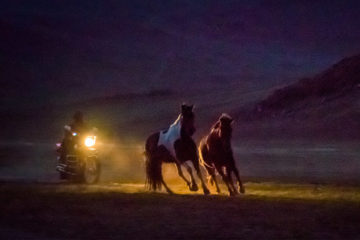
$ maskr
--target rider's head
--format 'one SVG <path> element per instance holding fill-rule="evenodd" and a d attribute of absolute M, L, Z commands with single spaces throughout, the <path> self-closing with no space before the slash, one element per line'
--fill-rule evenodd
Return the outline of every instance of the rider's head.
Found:
<path fill-rule="evenodd" d="M 82 112 L 80 111 L 76 111 L 74 115 L 73 116 L 73 120 L 76 122 L 83 122 L 84 120 L 84 116 Z"/>

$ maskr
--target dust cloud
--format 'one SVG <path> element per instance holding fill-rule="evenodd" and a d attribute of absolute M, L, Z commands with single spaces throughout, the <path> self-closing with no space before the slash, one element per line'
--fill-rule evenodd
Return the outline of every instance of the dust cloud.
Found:
<path fill-rule="evenodd" d="M 359 183 L 360 169 L 360 151 L 357 144 L 344 143 L 320 144 L 304 144 L 287 142 L 245 143 L 234 143 L 234 153 L 237 164 L 244 181 L 269 180 L 312 182 L 329 182 L 350 183 L 354 184 Z M 56 166 L 55 142 L 32 142 L 19 141 L 15 142 L 0 142 L 0 180 L 15 180 L 49 182 L 60 182 Z M 112 139 L 111 141 L 99 142 L 97 146 L 102 167 L 100 183 L 145 183 L 145 171 L 144 142 L 139 140 L 127 143 Z M 166 182 L 183 182 L 178 175 L 174 164 L 163 164 L 163 174 Z"/>

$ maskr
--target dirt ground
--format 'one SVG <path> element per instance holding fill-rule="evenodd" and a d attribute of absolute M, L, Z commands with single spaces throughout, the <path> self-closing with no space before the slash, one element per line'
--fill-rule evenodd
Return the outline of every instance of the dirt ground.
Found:
<path fill-rule="evenodd" d="M 247 194 L 231 198 L 225 194 L 205 196 L 200 193 L 193 194 L 186 190 L 184 185 L 172 185 L 175 195 L 147 192 L 142 184 L 122 184 L 110 183 L 92 186 L 55 183 L 0 182 L 0 239 L 165 239 L 360 239 L 360 188 L 318 185 L 263 183 L 246 183 Z"/>

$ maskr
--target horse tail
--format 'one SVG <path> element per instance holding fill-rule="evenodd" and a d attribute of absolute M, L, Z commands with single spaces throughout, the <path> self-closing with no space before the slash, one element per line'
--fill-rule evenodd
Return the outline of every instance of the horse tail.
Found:
<path fill-rule="evenodd" d="M 146 185 L 149 189 L 154 190 L 161 189 L 163 177 L 162 176 L 162 162 L 156 157 L 148 156 L 151 154 L 146 154 Z"/>
<path fill-rule="evenodd" d="M 146 143 L 145 157 L 146 177 L 146 187 L 151 190 L 154 190 L 161 189 L 163 179 L 162 172 L 162 163 L 161 158 L 157 157 L 156 155 L 156 151 L 153 150 L 151 146 L 156 146 L 150 141 L 155 140 L 156 140 L 156 144 L 157 146 L 158 136 L 156 138 L 156 135 L 151 135 L 153 136 L 150 136 Z"/>

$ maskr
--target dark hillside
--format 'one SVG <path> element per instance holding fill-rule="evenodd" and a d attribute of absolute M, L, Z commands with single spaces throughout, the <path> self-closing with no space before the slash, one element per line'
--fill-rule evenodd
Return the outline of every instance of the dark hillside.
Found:
<path fill-rule="evenodd" d="M 266 131 L 270 135 L 304 136 L 308 137 L 319 136 L 339 137 L 352 138 L 360 135 L 360 55 L 356 55 L 342 60 L 323 72 L 311 78 L 304 78 L 293 84 L 278 89 L 272 92 L 269 96 L 255 104 L 248 110 L 238 111 L 238 117 L 244 120 L 244 124 L 246 124 L 250 135 L 257 134 L 262 134 Z"/>

